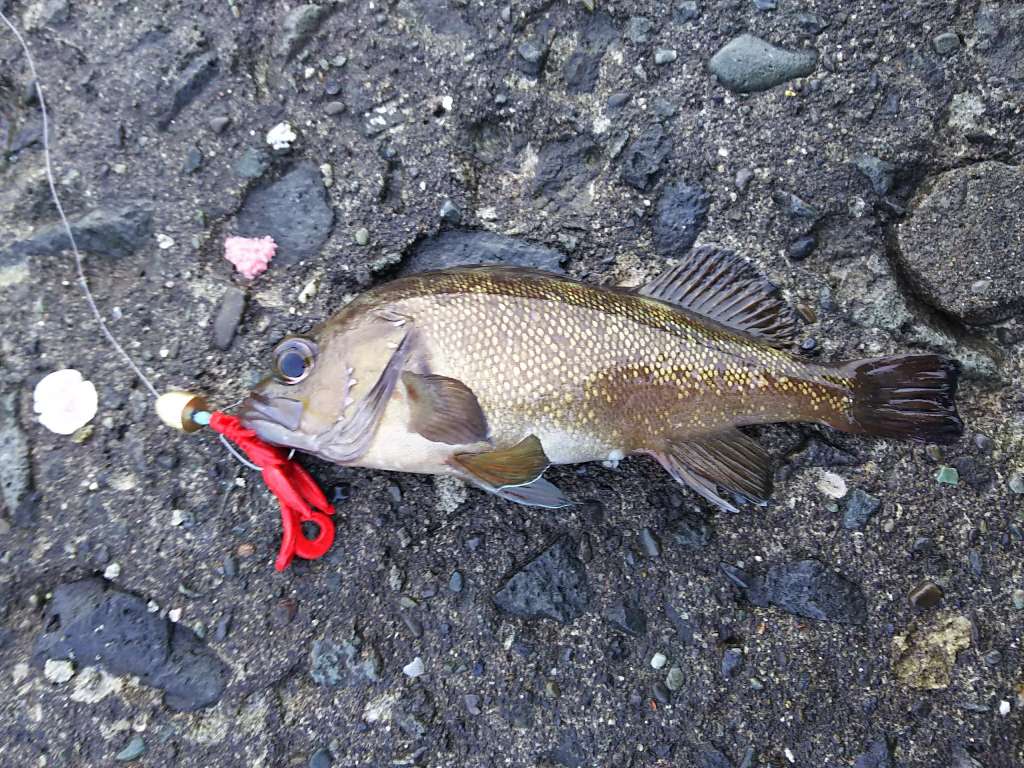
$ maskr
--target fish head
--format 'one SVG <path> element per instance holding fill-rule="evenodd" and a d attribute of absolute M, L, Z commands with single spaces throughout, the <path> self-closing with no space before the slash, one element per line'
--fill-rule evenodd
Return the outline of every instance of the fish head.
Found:
<path fill-rule="evenodd" d="M 308 334 L 287 336 L 274 347 L 270 361 L 270 372 L 252 390 L 243 403 L 239 415 L 242 425 L 253 430 L 264 442 L 312 453 L 323 453 L 327 436 L 335 425 L 345 420 L 353 405 L 383 367 L 391 351 L 387 344 L 387 333 L 382 334 L 379 325 L 340 329 L 329 324 Z"/>

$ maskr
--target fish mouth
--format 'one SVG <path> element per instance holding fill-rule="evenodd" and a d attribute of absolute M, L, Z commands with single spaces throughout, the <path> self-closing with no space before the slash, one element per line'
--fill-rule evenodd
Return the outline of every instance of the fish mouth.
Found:
<path fill-rule="evenodd" d="M 298 400 L 282 397 L 270 396 L 254 391 L 243 402 L 239 415 L 242 426 L 252 430 L 263 440 L 273 444 L 294 447 L 302 447 L 297 443 L 304 442 L 304 436 L 299 432 L 304 405 Z"/>

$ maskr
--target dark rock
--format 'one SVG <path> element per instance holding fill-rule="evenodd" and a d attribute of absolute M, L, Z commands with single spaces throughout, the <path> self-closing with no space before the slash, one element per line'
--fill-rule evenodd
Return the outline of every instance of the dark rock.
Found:
<path fill-rule="evenodd" d="M 728 648 L 724 651 L 721 666 L 721 674 L 726 679 L 731 679 L 742 667 L 744 659 L 741 649 L 735 648 Z"/>
<path fill-rule="evenodd" d="M 600 66 L 605 52 L 611 42 L 618 36 L 610 17 L 603 12 L 590 14 L 586 23 L 580 34 L 580 40 L 577 48 L 567 61 L 563 70 L 567 90 L 571 93 L 590 93 L 594 91 L 600 72 Z"/>
<path fill-rule="evenodd" d="M 789 464 L 794 467 L 821 467 L 858 466 L 864 461 L 854 454 L 817 438 L 810 438 L 800 451 L 787 457 Z"/>
<path fill-rule="evenodd" d="M 304 4 L 296 7 L 287 13 L 281 25 L 281 33 L 277 46 L 277 55 L 283 58 L 287 61 L 294 57 L 306 44 L 322 23 L 329 11 L 329 7 L 310 4 Z"/>
<path fill-rule="evenodd" d="M 856 488 L 844 500 L 843 527 L 848 530 L 854 530 L 863 528 L 871 517 L 877 512 L 881 505 L 881 500 L 867 493 L 861 489 Z"/>
<path fill-rule="evenodd" d="M 202 167 L 203 157 L 201 150 L 194 146 L 189 148 L 182 166 L 183 173 L 191 174 L 195 173 Z"/>
<path fill-rule="evenodd" d="M 664 682 L 658 680 L 651 688 L 651 696 L 659 703 L 665 705 L 669 704 L 671 700 L 671 692 Z"/>
<path fill-rule="evenodd" d="M 544 40 L 531 39 L 523 42 L 516 48 L 517 58 L 517 69 L 526 76 L 533 78 L 539 78 L 543 73 L 549 51 L 549 47 Z"/>
<path fill-rule="evenodd" d="M 239 158 L 233 164 L 232 169 L 235 175 L 243 179 L 255 179 L 260 177 L 269 169 L 271 160 L 269 155 L 265 152 L 259 149 L 253 148 L 247 148 Z"/>
<path fill-rule="evenodd" d="M 443 203 L 440 212 L 440 216 L 441 220 L 449 224 L 456 225 L 460 223 L 462 219 L 462 212 L 452 200 L 446 199 Z"/>
<path fill-rule="evenodd" d="M 146 243 L 152 235 L 152 215 L 149 210 L 129 206 L 96 209 L 70 222 L 75 241 L 81 251 L 118 258 L 130 256 Z M 11 253 L 19 255 L 52 255 L 71 248 L 63 226 L 58 224 L 44 228 L 27 240 L 17 242 L 10 247 Z"/>
<path fill-rule="evenodd" d="M 697 755 L 696 768 L 733 768 L 732 762 L 720 751 L 709 743 L 701 746 Z"/>
<path fill-rule="evenodd" d="M 881 736 L 874 739 L 869 745 L 867 750 L 863 753 L 855 758 L 854 768 L 893 768 L 893 758 L 890 746 L 887 739 Z"/>
<path fill-rule="evenodd" d="M 799 238 L 790 244 L 788 251 L 789 258 L 795 261 L 802 261 L 811 255 L 817 246 L 817 238 L 813 235 L 807 235 Z"/>
<path fill-rule="evenodd" d="M 659 123 L 650 126 L 628 144 L 623 155 L 622 176 L 625 182 L 641 191 L 646 191 L 660 172 L 672 149 L 671 140 Z"/>
<path fill-rule="evenodd" d="M 258 237 L 270 234 L 279 246 L 274 263 L 291 264 L 316 257 L 332 230 L 334 214 L 329 205 L 319 169 L 311 163 L 302 162 L 277 181 L 252 191 L 246 198 L 237 219 L 237 233 L 244 236 Z"/>
<path fill-rule="evenodd" d="M 621 601 L 614 605 L 606 612 L 605 617 L 613 626 L 630 635 L 637 637 L 643 636 L 647 630 L 647 621 L 645 612 L 640 608 L 627 602 Z"/>
<path fill-rule="evenodd" d="M 880 196 L 886 196 L 891 190 L 895 181 L 896 166 L 889 162 L 870 155 L 864 155 L 857 158 L 854 163 L 858 170 L 868 179 L 874 192 Z"/>
<path fill-rule="evenodd" d="M 683 0 L 676 3 L 673 15 L 673 22 L 677 24 L 684 24 L 696 19 L 699 15 L 699 7 L 696 0 Z"/>
<path fill-rule="evenodd" d="M 986 161 L 947 172 L 936 178 L 926 194 L 918 200 L 912 213 L 898 228 L 898 262 L 909 282 L 926 302 L 968 324 L 989 324 L 1007 319 L 1024 311 L 1024 257 L 1024 209 L 1018 203 L 1024 196 L 1024 169 L 993 161 Z"/>
<path fill-rule="evenodd" d="M 798 220 L 816 221 L 820 216 L 819 212 L 812 206 L 795 194 L 784 190 L 774 190 L 772 193 L 772 201 L 793 219 Z"/>
<path fill-rule="evenodd" d="M 941 600 L 943 596 L 943 591 L 938 585 L 930 581 L 925 581 L 920 584 L 910 593 L 909 598 L 910 603 L 916 608 L 926 609 L 936 606 Z"/>
<path fill-rule="evenodd" d="M 817 63 L 817 54 L 814 50 L 792 51 L 780 48 L 750 34 L 743 34 L 729 42 L 712 57 L 709 63 L 709 69 L 727 89 L 738 92 L 753 92 L 766 90 L 798 77 L 809 75 L 815 70 Z"/>
<path fill-rule="evenodd" d="M 499 609 L 512 615 L 528 619 L 549 618 L 566 624 L 583 614 L 589 604 L 590 596 L 584 565 L 574 553 L 575 545 L 567 538 L 561 538 L 542 553 L 515 572 L 495 595 L 494 602 Z"/>
<path fill-rule="evenodd" d="M 510 266 L 524 266 L 559 273 L 563 272 L 560 264 L 564 256 L 557 251 L 523 240 L 482 231 L 449 230 L 419 241 L 406 259 L 401 272 L 405 274 L 461 266 L 492 264 Z"/>
<path fill-rule="evenodd" d="M 796 22 L 799 27 L 806 32 L 813 35 L 819 34 L 829 26 L 829 22 L 819 15 L 811 12 L 802 12 L 796 15 Z"/>
<path fill-rule="evenodd" d="M 230 675 L 228 666 L 190 630 L 148 610 L 147 601 L 140 597 L 114 588 L 102 579 L 91 578 L 59 585 L 46 609 L 43 626 L 47 628 L 37 639 L 33 656 L 35 663 L 42 666 L 46 659 L 74 659 L 82 665 L 99 664 L 115 675 L 125 674 L 136 675 L 146 684 L 164 690 L 164 703 L 173 710 L 190 711 L 212 705 L 220 699 Z"/>
<path fill-rule="evenodd" d="M 704 226 L 710 203 L 710 197 L 701 187 L 683 182 L 673 182 L 665 187 L 656 205 L 653 229 L 655 247 L 662 255 L 680 257 L 693 245 Z"/>
<path fill-rule="evenodd" d="M 697 549 L 707 546 L 713 537 L 713 529 L 707 518 L 696 508 L 690 508 L 683 511 L 678 518 L 674 519 L 668 526 L 667 531 L 672 541 L 677 545 Z"/>
<path fill-rule="evenodd" d="M 18 416 L 18 397 L 15 391 L 0 394 L 0 490 L 2 494 L 3 508 L 16 524 L 26 524 L 30 527 L 34 527 L 35 515 L 21 515 L 17 513 L 33 493 L 33 481 L 28 439 L 20 424 Z"/>
<path fill-rule="evenodd" d="M 598 175 L 601 152 L 599 145 L 588 135 L 582 134 L 557 140 L 547 144 L 540 150 L 533 184 L 534 194 L 552 196 L 567 186 L 574 195 Z"/>
<path fill-rule="evenodd" d="M 179 113 L 196 99 L 217 74 L 219 65 L 217 53 L 209 52 L 195 57 L 184 70 L 171 89 L 171 94 L 167 102 L 158 108 L 157 125 L 160 131 L 166 130 Z"/>
<path fill-rule="evenodd" d="M 953 746 L 950 756 L 949 768 L 987 768 L 977 760 L 961 745 L 958 744 Z"/>
<path fill-rule="evenodd" d="M 215 346 L 219 349 L 226 350 L 230 347 L 245 309 L 246 301 L 246 295 L 244 291 L 236 286 L 229 286 L 225 292 L 219 305 L 213 325 L 213 337 Z"/>
<path fill-rule="evenodd" d="M 867 619 L 867 609 L 866 600 L 860 587 L 842 576 L 828 569 L 817 560 L 805 560 L 772 566 L 764 576 L 751 576 L 745 595 L 750 602 L 761 607 L 773 605 L 792 614 L 817 620 L 848 624 L 863 624 Z"/>
<path fill-rule="evenodd" d="M 614 111 L 620 109 L 627 104 L 628 104 L 632 97 L 631 93 L 625 92 L 620 92 L 610 95 L 606 103 L 606 106 L 609 111 Z"/>
<path fill-rule="evenodd" d="M 568 731 L 561 736 L 558 746 L 549 754 L 552 762 L 565 768 L 584 768 L 588 763 L 587 755 L 575 733 Z"/>
<path fill-rule="evenodd" d="M 992 484 L 995 478 L 994 471 L 990 465 L 971 456 L 963 456 L 952 461 L 951 466 L 957 470 L 960 479 L 964 481 L 976 491 L 983 491 Z"/>

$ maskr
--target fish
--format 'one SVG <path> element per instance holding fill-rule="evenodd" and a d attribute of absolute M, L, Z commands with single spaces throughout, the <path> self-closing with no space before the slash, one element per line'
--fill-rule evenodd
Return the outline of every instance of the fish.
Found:
<path fill-rule="evenodd" d="M 287 336 L 273 350 L 271 371 L 248 395 L 239 414 L 242 424 L 271 444 L 292 448 L 343 466 L 453 476 L 513 502 L 556 509 L 572 501 L 543 475 L 550 465 L 619 461 L 634 455 L 652 456 L 677 481 L 721 509 L 735 512 L 742 503 L 767 504 L 772 494 L 772 458 L 745 428 L 779 422 L 814 423 L 852 434 L 935 443 L 953 442 L 964 430 L 955 403 L 959 364 L 940 354 L 918 353 L 831 363 L 813 361 L 792 352 L 799 319 L 779 289 L 736 252 L 711 244 L 697 247 L 654 280 L 636 289 L 599 286 L 543 271 L 503 266 L 461 267 L 401 277 L 368 290 L 307 334 Z"/>

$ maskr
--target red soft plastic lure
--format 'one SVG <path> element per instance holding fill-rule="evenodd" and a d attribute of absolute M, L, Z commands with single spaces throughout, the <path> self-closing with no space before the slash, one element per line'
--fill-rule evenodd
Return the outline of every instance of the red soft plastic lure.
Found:
<path fill-rule="evenodd" d="M 310 475 L 297 463 L 291 460 L 283 449 L 264 443 L 253 431 L 242 426 L 237 417 L 216 410 L 210 415 L 209 427 L 237 445 L 253 463 L 260 467 L 262 476 L 267 486 L 280 502 L 283 531 L 280 549 L 274 567 L 279 571 L 285 570 L 296 555 L 304 559 L 316 559 L 324 555 L 333 544 L 335 532 L 333 520 L 334 509 Z M 304 521 L 317 525 L 318 533 L 314 539 L 306 538 L 302 528 Z"/>

